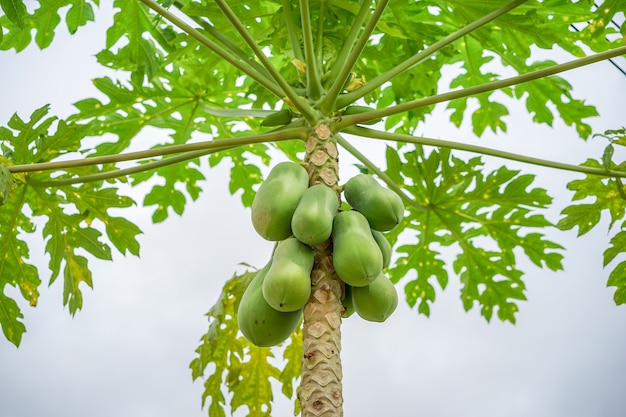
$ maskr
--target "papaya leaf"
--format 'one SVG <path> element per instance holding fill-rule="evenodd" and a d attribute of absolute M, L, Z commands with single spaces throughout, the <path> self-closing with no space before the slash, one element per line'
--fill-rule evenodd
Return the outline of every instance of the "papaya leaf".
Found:
<path fill-rule="evenodd" d="M 605 250 L 604 255 L 604 259 L 603 264 L 605 267 L 612 261 L 616 258 L 616 256 L 623 252 L 626 252 L 626 223 L 623 223 L 620 231 L 613 236 L 610 241 L 610 247 Z"/>
<path fill-rule="evenodd" d="M 15 300 L 6 296 L 1 289 L 0 294 L 0 326 L 6 339 L 18 347 L 21 341 L 21 337 L 26 330 L 25 326 L 21 320 L 23 316 Z"/>
<path fill-rule="evenodd" d="M 452 253 L 454 257 L 452 267 L 462 284 L 461 297 L 465 309 L 470 310 L 477 302 L 481 307 L 481 314 L 489 321 L 496 310 L 500 320 L 514 322 L 518 308 L 516 302 L 525 299 L 522 271 L 518 270 L 516 250 L 520 249 L 537 266 L 557 270 L 562 269 L 561 245 L 546 239 L 539 231 L 552 225 L 541 213 L 553 201 L 542 188 L 531 188 L 534 177 L 504 167 L 484 174 L 480 157 L 465 161 L 453 156 L 449 150 L 434 150 L 427 155 L 420 147 L 412 148 L 396 154 L 392 148 L 387 151 L 387 174 L 392 178 L 401 178 L 400 185 L 416 203 L 427 208 L 423 212 L 409 205 L 404 221 L 387 235 L 392 243 L 401 242 L 397 250 L 399 257 L 389 269 L 390 278 L 395 283 L 408 276 L 414 276 L 405 284 L 405 294 L 409 306 L 417 306 L 418 312 L 429 315 L 430 305 L 435 299 L 436 292 L 431 280 L 433 276 L 442 289 L 447 286 L 449 272 L 445 266 L 445 254 Z"/>
<path fill-rule="evenodd" d="M 249 416 L 265 416 L 271 414 L 271 404 L 273 397 L 270 379 L 275 379 L 283 383 L 283 393 L 291 399 L 293 392 L 293 380 L 300 376 L 298 372 L 301 361 L 301 347 L 298 354 L 299 341 L 297 332 L 292 335 L 291 342 L 285 349 L 284 358 L 289 362 L 283 373 L 268 361 L 275 356 L 270 348 L 259 348 L 249 343 L 239 332 L 237 321 L 237 312 L 241 298 L 247 286 L 257 272 L 247 271 L 240 275 L 235 275 L 225 283 L 222 292 L 207 314 L 210 322 L 208 332 L 202 336 L 200 345 L 196 350 L 197 356 L 190 365 L 194 381 L 209 372 L 205 381 L 202 402 L 203 408 L 210 397 L 208 412 L 210 416 L 224 416 L 227 400 L 221 388 L 225 386 L 231 395 L 229 403 L 232 412 L 243 406 L 247 407 Z"/>
<path fill-rule="evenodd" d="M 40 188 L 30 189 L 28 203 L 35 216 L 46 216 L 47 220 L 42 230 L 43 237 L 47 239 L 45 250 L 50 256 L 49 267 L 51 272 L 50 283 L 54 282 L 59 275 L 63 264 L 64 287 L 63 296 L 64 305 L 69 303 L 69 311 L 73 316 L 82 306 L 82 295 L 79 285 L 82 281 L 92 288 L 91 273 L 88 268 L 87 259 L 77 254 L 77 250 L 83 249 L 97 258 L 107 260 L 112 260 L 110 247 L 101 240 L 102 233 L 95 228 L 83 223 L 86 217 L 83 213 L 69 214 L 63 209 L 70 204 L 57 192 L 47 192 Z"/>
<path fill-rule="evenodd" d="M 0 162 L 0 206 L 2 206 L 7 199 L 13 188 L 13 179 L 9 170 L 5 165 Z"/>
<path fill-rule="evenodd" d="M 278 379 L 282 384 L 282 392 L 287 398 L 292 398 L 294 393 L 294 382 L 300 379 L 302 371 L 302 363 L 303 341 L 302 326 L 298 326 L 290 336 L 290 343 L 285 348 L 283 352 L 283 357 L 285 364 L 278 378 Z M 294 411 L 294 415 L 299 414 L 299 402 L 296 396 L 296 402 Z"/>
<path fill-rule="evenodd" d="M 26 17 L 27 13 L 26 7 L 22 0 L 0 0 L 0 6 L 7 18 L 19 28 L 24 28 L 24 21 Z"/>
<path fill-rule="evenodd" d="M 49 105 L 45 105 L 32 112 L 29 122 L 22 120 L 16 112 L 8 122 L 6 127 L 0 127 L 0 141 L 5 152 L 9 151 L 13 162 L 23 164 L 37 162 L 35 155 L 35 150 L 31 145 L 38 141 L 41 136 L 47 136 L 49 127 L 58 119 L 54 116 L 43 120 L 49 110 Z"/>
<path fill-rule="evenodd" d="M 626 261 L 623 261 L 617 265 L 610 274 L 607 282 L 607 286 L 612 286 L 617 288 L 614 294 L 614 300 L 617 305 L 626 304 Z"/>
<path fill-rule="evenodd" d="M 71 34 L 75 33 L 78 28 L 95 19 L 91 3 L 98 5 L 97 1 L 88 2 L 87 0 L 62 0 L 58 1 L 42 0 L 37 2 L 38 7 L 29 13 L 22 0 L 1 0 L 0 5 L 6 15 L 0 17 L 0 25 L 7 29 L 8 33 L 4 35 L 0 46 L 2 50 L 14 49 L 19 52 L 26 48 L 33 40 L 31 33 L 35 33 L 35 42 L 40 49 L 48 47 L 53 41 L 57 29 L 64 17 L 68 29 Z M 62 12 L 67 8 L 67 13 Z"/>
<path fill-rule="evenodd" d="M 26 187 L 21 185 L 15 192 L 14 198 L 7 201 L 0 209 L 0 325 L 6 338 L 17 347 L 20 343 L 22 335 L 26 330 L 24 325 L 20 320 L 23 316 L 15 300 L 5 294 L 6 285 L 10 285 L 19 289 L 22 296 L 32 306 L 36 306 L 39 295 L 38 288 L 41 282 L 37 268 L 28 262 L 30 250 L 27 243 L 19 237 L 20 233 L 32 234 L 35 230 L 34 222 L 23 212 Z"/>
<path fill-rule="evenodd" d="M 112 130 L 118 137 L 117 141 L 100 143 L 93 155 L 107 155 L 122 152 L 130 146 L 134 138 L 148 126 L 175 131 L 171 135 L 174 144 L 183 144 L 191 140 L 193 136 L 208 135 L 214 139 L 236 137 L 249 133 L 245 124 L 254 124 L 256 111 L 248 109 L 249 116 L 242 119 L 248 122 L 233 123 L 244 112 L 219 112 L 220 107 L 215 103 L 222 103 L 227 99 L 233 101 L 236 107 L 251 103 L 247 98 L 232 95 L 227 83 L 216 84 L 211 71 L 224 65 L 217 62 L 212 68 L 213 58 L 200 65 L 197 58 L 187 60 L 190 70 L 177 67 L 181 74 L 158 72 L 161 82 L 150 85 L 142 85 L 117 83 L 108 78 L 101 78 L 94 81 L 95 86 L 108 97 L 108 104 L 96 99 L 86 99 L 75 104 L 79 112 L 72 117 L 73 122 L 88 123 L 87 134 L 96 136 Z M 144 206 L 157 206 L 152 216 L 155 223 L 164 221 L 171 211 L 181 215 L 189 198 L 194 202 L 202 191 L 199 182 L 205 178 L 198 168 L 199 159 L 147 172 L 132 175 L 132 184 L 136 185 L 158 176 L 164 184 L 154 186 L 144 199 Z M 258 155 L 267 164 L 270 158 L 265 144 L 257 144 L 222 152 L 209 158 L 212 167 L 228 156 L 233 162 L 230 189 L 232 193 L 242 189 L 242 201 L 249 206 L 254 195 L 252 186 L 260 182 L 260 172 L 257 167 L 248 163 L 244 153 Z M 157 143 L 153 147 L 163 147 L 165 143 Z"/>
<path fill-rule="evenodd" d="M 90 21 L 94 21 L 95 19 L 92 4 L 86 1 L 81 1 L 79 2 L 74 2 L 71 6 L 67 13 L 66 18 L 66 23 L 70 34 L 75 34 L 79 27 L 86 25 Z"/>
<path fill-rule="evenodd" d="M 566 187 L 574 192 L 571 200 L 575 201 L 584 200 L 584 203 L 570 205 L 562 210 L 562 217 L 557 225 L 562 230 L 568 230 L 578 227 L 578 236 L 584 235 L 599 223 L 602 212 L 607 211 L 610 216 L 609 228 L 613 226 L 617 221 L 623 218 L 626 208 L 626 200 L 621 197 L 619 188 L 621 184 L 609 178 L 590 175 L 586 175 L 584 179 L 571 181 Z M 589 159 L 581 165 L 604 169 L 604 163 L 600 160 Z"/>
<path fill-rule="evenodd" d="M 62 274 L 64 278 L 63 300 L 72 315 L 82 307 L 81 283 L 93 287 L 88 258 L 78 252 L 82 251 L 98 259 L 112 260 L 111 248 L 105 240 L 101 229 L 105 230 L 108 238 L 121 253 L 139 254 L 139 244 L 135 236 L 141 233 L 137 226 L 125 218 L 110 215 L 108 209 L 129 207 L 134 204 L 130 198 L 118 195 L 118 189 L 102 187 L 102 183 L 86 183 L 80 186 L 53 187 L 41 186 L 69 176 L 97 173 L 106 168 L 91 167 L 74 168 L 67 174 L 52 173 L 48 171 L 13 175 L 17 179 L 19 200 L 15 209 L 12 205 L 1 213 L 7 216 L 3 224 L 13 225 L 13 229 L 2 230 L 2 237 L 5 241 L 7 268 L 2 271 L 2 278 L 14 285 L 18 284 L 24 297 L 33 305 L 37 303 L 39 279 L 35 268 L 25 263 L 27 252 L 19 253 L 17 248 L 24 243 L 13 237 L 24 217 L 23 210 L 27 206 L 34 217 L 42 217 L 42 234 L 45 241 L 45 250 L 49 255 L 50 284 Z M 29 121 L 24 121 L 16 114 L 11 117 L 7 127 L 0 128 L 0 136 L 3 150 L 11 154 L 12 162 L 20 164 L 54 160 L 58 157 L 81 150 L 81 142 L 87 132 L 87 127 L 48 116 L 48 105 L 33 111 Z M 35 228 L 29 223 L 21 223 L 20 230 L 31 234 Z M 8 279 L 8 274 L 22 271 L 22 276 Z"/>
<path fill-rule="evenodd" d="M 197 182 L 205 179 L 204 175 L 195 167 L 189 163 L 185 164 L 178 164 L 167 166 L 153 172 L 148 172 L 140 174 L 135 177 L 141 178 L 133 183 L 135 185 L 154 175 L 158 175 L 166 179 L 165 185 L 155 185 L 145 197 L 143 202 L 144 206 L 157 206 L 153 214 L 152 219 L 154 223 L 163 222 L 169 215 L 169 209 L 172 209 L 176 214 L 181 215 L 183 214 L 187 198 L 185 194 L 179 189 L 178 185 L 183 184 L 190 198 L 195 201 L 199 196 L 201 189 Z"/>
<path fill-rule="evenodd" d="M 86 183 L 78 187 L 63 187 L 62 190 L 69 202 L 84 215 L 84 222 L 90 223 L 96 220 L 100 221 L 104 226 L 108 238 L 120 253 L 124 255 L 128 252 L 133 255 L 139 256 L 140 246 L 136 236 L 142 233 L 140 229 L 133 223 L 123 217 L 116 217 L 111 215 L 108 210 L 116 208 L 126 208 L 136 205 L 130 197 L 119 195 L 117 188 L 110 188 L 102 187 L 100 184 Z"/>
<path fill-rule="evenodd" d="M 107 30 L 106 43 L 106 49 L 97 55 L 98 61 L 104 65 L 116 69 L 124 69 L 131 72 L 131 78 L 138 86 L 146 79 L 150 81 L 158 70 L 162 56 L 154 41 L 154 37 L 144 36 L 144 34 L 158 31 L 146 6 L 137 1 L 121 0 L 116 0 L 113 4 L 117 11 L 113 17 L 113 25 Z"/>
<path fill-rule="evenodd" d="M 582 201 L 584 202 L 569 205 L 561 211 L 561 218 L 557 225 L 562 230 L 570 230 L 578 227 L 578 236 L 584 235 L 600 224 L 603 214 L 609 215 L 608 231 L 610 235 L 617 222 L 622 220 L 626 211 L 626 191 L 621 179 L 599 176 L 587 175 L 582 179 L 572 181 L 566 186 L 573 191 L 572 201 Z M 588 159 L 582 165 L 603 169 L 624 170 L 625 163 L 613 161 L 614 151 L 606 151 L 617 146 L 626 146 L 626 129 L 621 128 L 594 135 L 608 139 L 609 143 L 598 160 Z M 620 229 L 610 238 L 610 246 L 604 251 L 603 264 L 605 268 L 618 257 L 626 252 L 626 222 L 622 222 Z M 617 287 L 613 298 L 617 304 L 626 304 L 626 262 L 622 261 L 614 267 L 609 276 L 607 286 Z"/>
<path fill-rule="evenodd" d="M 232 163 L 229 190 L 233 196 L 238 190 L 242 190 L 241 199 L 245 207 L 251 207 L 254 197 L 256 193 L 253 188 L 262 182 L 263 176 L 258 166 L 253 164 L 248 163 L 247 158 L 243 154 L 251 149 L 262 156 L 262 161 L 267 164 L 270 159 L 266 152 L 267 146 L 263 144 L 251 145 L 222 152 L 216 155 L 211 155 L 209 159 L 211 166 L 214 166 L 225 158 L 231 159 Z"/>

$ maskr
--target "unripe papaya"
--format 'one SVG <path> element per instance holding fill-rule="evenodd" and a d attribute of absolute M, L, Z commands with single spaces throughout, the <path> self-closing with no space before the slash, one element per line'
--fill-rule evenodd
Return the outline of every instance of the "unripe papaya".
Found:
<path fill-rule="evenodd" d="M 259 270 L 244 292 L 238 308 L 237 319 L 240 330 L 247 340 L 257 346 L 265 347 L 278 345 L 289 337 L 299 322 L 300 318 L 302 314 L 302 310 L 287 313 L 278 311 L 272 308 L 266 301 L 262 293 L 262 285 L 271 265 L 271 261 L 263 269 Z"/>
<path fill-rule="evenodd" d="M 286 124 L 290 123 L 293 117 L 293 112 L 288 108 L 286 108 L 270 114 L 265 117 L 261 123 L 261 126 L 266 126 L 270 127 L 286 125 Z"/>
<path fill-rule="evenodd" d="M 335 216 L 332 233 L 333 247 L 333 265 L 338 276 L 346 283 L 355 287 L 365 286 L 378 277 L 382 270 L 383 264 L 382 253 L 373 237 L 367 220 L 361 213 L 352 210 L 341 212 Z"/>
<path fill-rule="evenodd" d="M 313 246 L 323 243 L 330 237 L 332 230 L 333 220 L 339 209 L 339 200 L 334 190 L 326 185 L 318 184 L 307 189 L 296 208 L 292 218 L 291 227 L 294 236 L 303 243 Z"/>
<path fill-rule="evenodd" d="M 312 249 L 295 238 L 291 237 L 279 243 L 272 257 L 272 264 L 265 277 L 262 287 L 263 295 L 268 304 L 276 310 L 283 312 L 288 312 L 302 309 L 310 297 L 311 287 L 310 276 L 314 261 L 314 255 Z"/>
<path fill-rule="evenodd" d="M 385 237 L 382 232 L 372 229 L 372 234 L 380 249 L 383 257 L 383 268 L 387 268 L 390 264 L 391 256 L 392 252 L 392 248 L 389 242 Z"/>
<path fill-rule="evenodd" d="M 398 194 L 380 185 L 372 176 L 365 174 L 358 174 L 347 181 L 344 187 L 344 195 L 346 200 L 350 206 L 364 215 L 369 222 L 372 229 L 380 231 L 386 231 L 390 230 L 400 223 L 403 218 L 404 212 L 404 206 L 402 200 Z"/>
<path fill-rule="evenodd" d="M 253 226 L 259 235 L 270 241 L 279 241 L 291 236 L 291 219 L 297 205 L 308 186 L 308 173 L 304 167 L 294 162 L 281 162 L 272 169 L 266 179 L 261 185 L 253 201 L 251 212 Z"/>
<path fill-rule="evenodd" d="M 352 288 L 352 300 L 354 309 L 360 317 L 366 320 L 376 322 L 384 322 L 395 310 L 398 303 L 398 297 L 396 289 L 393 284 L 385 274 L 381 273 L 372 283 L 364 287 L 356 287 Z"/>
<path fill-rule="evenodd" d="M 347 318 L 351 316 L 354 312 L 354 307 L 352 299 L 352 288 L 349 284 L 344 284 L 344 300 L 343 298 L 342 303 L 344 310 L 342 314 L 342 318 Z"/>

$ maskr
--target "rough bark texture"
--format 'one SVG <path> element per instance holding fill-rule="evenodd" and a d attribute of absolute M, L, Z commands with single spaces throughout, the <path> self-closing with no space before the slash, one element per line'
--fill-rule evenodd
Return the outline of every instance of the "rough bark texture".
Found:
<path fill-rule="evenodd" d="M 302 379 L 299 394 L 299 398 L 303 417 L 317 416 L 338 417 L 343 415 L 342 374 L 340 353 L 341 349 L 341 315 L 343 311 L 341 300 L 343 293 L 343 284 L 334 272 L 332 261 L 332 242 L 328 241 L 315 247 L 315 261 L 311 277 L 312 281 L 312 290 L 311 297 L 304 310 Z M 326 125 L 322 124 L 313 130 L 306 144 L 306 159 L 311 185 L 323 183 L 331 187 L 338 193 L 338 180 L 337 147 L 331 132 Z"/>

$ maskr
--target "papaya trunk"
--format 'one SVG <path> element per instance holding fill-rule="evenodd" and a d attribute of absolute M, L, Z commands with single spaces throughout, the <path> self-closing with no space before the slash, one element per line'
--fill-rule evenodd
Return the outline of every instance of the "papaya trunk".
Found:
<path fill-rule="evenodd" d="M 311 276 L 312 286 L 311 296 L 304 310 L 302 381 L 298 395 L 303 417 L 320 416 L 338 417 L 343 415 L 342 372 L 340 353 L 341 349 L 341 324 L 343 284 L 334 272 L 332 260 L 332 242 L 328 241 L 315 247 L 315 261 Z M 306 145 L 306 161 L 311 185 L 322 183 L 334 189 L 339 199 L 338 184 L 337 144 L 332 134 L 326 125 L 322 124 L 312 130 Z"/>

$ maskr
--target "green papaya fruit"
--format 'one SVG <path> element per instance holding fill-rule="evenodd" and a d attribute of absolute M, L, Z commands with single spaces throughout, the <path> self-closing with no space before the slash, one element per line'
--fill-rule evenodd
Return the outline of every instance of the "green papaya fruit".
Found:
<path fill-rule="evenodd" d="M 303 194 L 308 188 L 308 173 L 304 167 L 294 162 L 281 162 L 274 167 L 259 188 L 253 201 L 251 212 L 253 226 L 259 235 L 269 241 L 279 241 L 291 236 L 291 224 L 292 216 Z"/>
<path fill-rule="evenodd" d="M 383 263 L 382 254 L 371 232 L 367 219 L 359 212 L 352 210 L 341 212 L 335 216 L 332 233 L 333 249 L 333 265 L 337 274 L 342 281 L 354 287 L 366 286 L 381 274 Z"/>
<path fill-rule="evenodd" d="M 291 227 L 293 234 L 297 239 L 306 244 L 312 246 L 320 244 L 324 242 L 330 237 L 332 230 L 333 220 L 339 209 L 339 200 L 334 190 L 326 185 L 318 184 L 307 189 L 296 208 L 292 218 Z"/>
<path fill-rule="evenodd" d="M 344 284 L 344 300 L 343 298 L 342 303 L 344 310 L 342 314 L 342 318 L 347 318 L 351 316 L 354 312 L 354 307 L 352 299 L 352 288 L 349 284 Z"/>
<path fill-rule="evenodd" d="M 261 122 L 261 126 L 266 126 L 270 127 L 286 125 L 286 124 L 290 123 L 293 117 L 293 113 L 290 108 L 286 108 L 270 114 L 265 117 Z"/>
<path fill-rule="evenodd" d="M 312 249 L 295 238 L 291 237 L 280 242 L 277 246 L 272 257 L 272 264 L 265 277 L 262 287 L 263 295 L 268 304 L 276 310 L 283 312 L 301 310 L 309 299 L 311 290 L 311 281 L 310 276 L 314 261 L 314 255 Z"/>
<path fill-rule="evenodd" d="M 344 195 L 346 200 L 352 208 L 363 214 L 369 222 L 372 229 L 380 231 L 387 231 L 393 229 L 403 219 L 404 211 L 404 206 L 402 200 L 398 194 L 380 185 L 372 176 L 365 174 L 358 174 L 348 180 L 344 186 Z"/>
<path fill-rule="evenodd" d="M 398 295 L 395 287 L 386 275 L 381 273 L 373 282 L 364 287 L 354 287 L 352 290 L 352 300 L 355 312 L 362 318 L 369 321 L 378 322 L 383 322 L 394 312 L 398 304 Z"/>
<path fill-rule="evenodd" d="M 262 289 L 262 285 L 271 265 L 270 261 L 263 269 L 259 270 L 244 292 L 238 308 L 237 319 L 240 330 L 247 340 L 257 346 L 265 347 L 278 345 L 289 337 L 299 322 L 300 318 L 302 314 L 302 310 L 287 313 L 278 311 L 274 309 L 268 304 L 263 296 Z"/>
<path fill-rule="evenodd" d="M 387 268 L 390 264 L 391 256 L 392 252 L 392 248 L 389 242 L 385 237 L 382 232 L 372 229 L 372 234 L 380 249 L 383 257 L 383 268 Z"/>
<path fill-rule="evenodd" d="M 365 113 L 370 112 L 376 110 L 370 107 L 358 105 L 348 106 L 343 112 L 343 115 L 352 115 Z M 382 120 L 381 118 L 377 118 L 363 123 L 361 124 L 368 125 L 372 125 L 377 123 L 381 121 Z"/>

